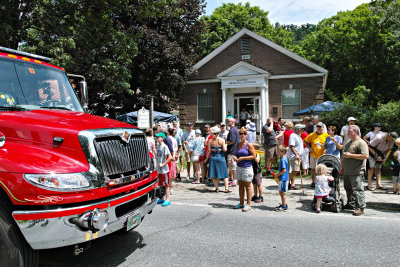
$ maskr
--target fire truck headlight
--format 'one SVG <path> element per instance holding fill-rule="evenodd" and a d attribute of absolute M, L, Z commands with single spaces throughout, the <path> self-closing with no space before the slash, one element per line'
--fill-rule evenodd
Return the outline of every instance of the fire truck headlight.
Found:
<path fill-rule="evenodd" d="M 85 188 L 90 186 L 89 177 L 82 173 L 73 173 L 69 174 L 25 174 L 24 177 L 29 181 L 34 183 L 34 184 L 57 189 L 78 189 Z"/>

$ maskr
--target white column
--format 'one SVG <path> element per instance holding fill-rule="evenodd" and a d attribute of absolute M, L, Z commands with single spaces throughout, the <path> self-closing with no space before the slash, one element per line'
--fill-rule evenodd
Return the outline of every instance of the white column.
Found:
<path fill-rule="evenodd" d="M 221 88 L 222 92 L 222 120 L 220 121 L 224 122 L 226 117 L 226 88 Z"/>
<path fill-rule="evenodd" d="M 265 121 L 269 116 L 269 80 L 267 79 L 266 78 L 265 94 Z"/>

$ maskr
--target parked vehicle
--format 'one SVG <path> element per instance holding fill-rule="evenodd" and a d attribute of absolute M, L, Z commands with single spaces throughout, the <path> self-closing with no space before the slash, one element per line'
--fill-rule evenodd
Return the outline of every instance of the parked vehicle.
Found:
<path fill-rule="evenodd" d="M 0 266 L 34 266 L 38 264 L 38 250 L 74 245 L 74 253 L 79 254 L 83 249 L 78 245 L 123 229 L 129 231 L 138 226 L 147 214 L 152 212 L 159 194 L 157 172 L 153 165 L 152 155 L 148 151 L 146 138 L 142 132 L 129 124 L 85 113 L 64 70 L 51 64 L 48 58 L 0 47 L 0 255 Z M 87 94 L 86 83 L 82 76 L 72 75 L 71 77 L 81 79 L 78 93 L 83 102 L 83 106 L 87 108 Z"/>

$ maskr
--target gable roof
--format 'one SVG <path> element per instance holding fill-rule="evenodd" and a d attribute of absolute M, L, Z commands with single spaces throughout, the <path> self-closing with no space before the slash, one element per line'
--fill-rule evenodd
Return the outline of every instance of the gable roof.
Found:
<path fill-rule="evenodd" d="M 270 76 L 269 72 L 264 70 L 245 62 L 241 61 L 236 64 L 225 70 L 216 76 L 219 78 L 226 77 L 240 76 L 253 75 L 257 75 Z"/>
<path fill-rule="evenodd" d="M 208 62 L 217 55 L 236 41 L 244 35 L 247 35 L 274 49 L 291 58 L 319 72 L 324 73 L 328 73 L 328 70 L 325 69 L 316 64 L 311 62 L 300 56 L 282 47 L 263 37 L 247 29 L 243 29 L 237 33 L 232 37 L 201 60 L 193 66 L 194 69 L 198 69 Z"/>

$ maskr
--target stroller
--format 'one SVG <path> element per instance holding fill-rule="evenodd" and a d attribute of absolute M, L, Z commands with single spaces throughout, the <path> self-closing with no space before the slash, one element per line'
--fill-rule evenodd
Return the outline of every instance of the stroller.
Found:
<path fill-rule="evenodd" d="M 329 181 L 329 186 L 331 189 L 329 195 L 322 198 L 322 204 L 321 208 L 328 208 L 332 211 L 337 213 L 341 211 L 344 205 L 344 197 L 340 193 L 340 179 L 339 175 L 340 165 L 340 161 L 338 157 L 331 155 L 323 155 L 317 159 L 317 164 L 323 164 L 327 167 L 328 173 L 326 173 L 334 178 L 334 181 Z M 314 196 L 311 206 L 314 211 L 316 207 L 317 198 Z"/>

